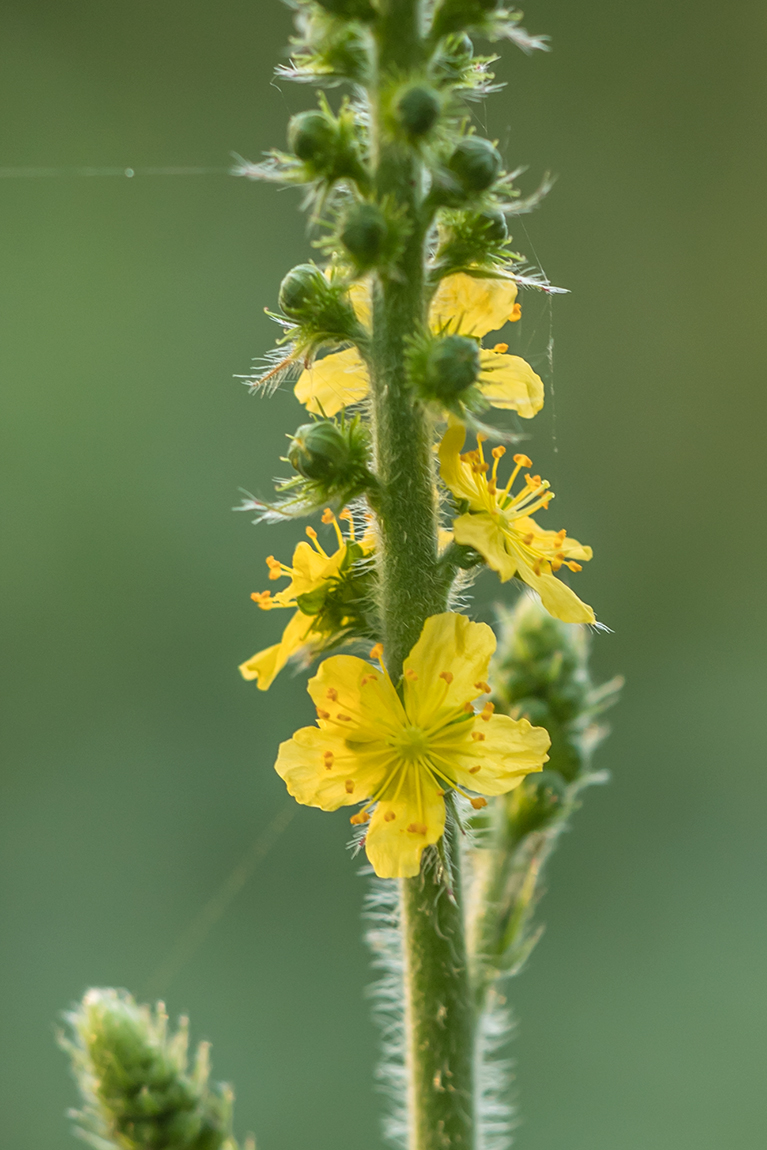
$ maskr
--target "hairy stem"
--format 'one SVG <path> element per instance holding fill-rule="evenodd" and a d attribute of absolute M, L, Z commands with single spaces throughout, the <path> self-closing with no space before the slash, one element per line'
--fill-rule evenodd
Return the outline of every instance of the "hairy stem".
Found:
<path fill-rule="evenodd" d="M 425 320 L 424 271 L 425 236 L 421 210 L 422 167 L 416 153 L 387 130 L 385 110 L 387 87 L 420 65 L 423 53 L 421 0 L 381 0 L 378 30 L 378 87 L 372 94 L 376 193 L 406 212 L 411 231 L 396 270 L 375 288 L 373 307 L 373 422 L 378 490 L 374 501 L 380 532 L 381 607 L 386 664 L 395 683 L 400 679 L 403 661 L 420 636 L 425 619 L 446 609 L 448 587 L 437 554 L 437 509 L 431 427 L 427 413 L 408 391 L 405 367 L 407 341 Z M 458 875 L 457 823 L 453 806 L 448 806 L 446 836 L 442 844 L 443 864 L 426 868 L 417 878 L 401 880 L 405 967 L 406 1037 L 409 1088 L 410 1150 L 471 1150 L 473 1143 L 472 1018 Z"/>

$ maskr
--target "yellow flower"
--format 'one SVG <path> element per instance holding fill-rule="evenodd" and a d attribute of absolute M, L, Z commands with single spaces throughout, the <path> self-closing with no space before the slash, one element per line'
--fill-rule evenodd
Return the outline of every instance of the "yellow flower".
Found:
<path fill-rule="evenodd" d="M 480 279 L 461 272 L 442 279 L 432 301 L 429 319 L 431 329 L 480 337 L 520 318 L 516 282 L 503 279 Z M 345 406 L 362 400 L 369 390 L 368 369 L 355 347 L 325 356 L 303 371 L 295 387 L 296 396 L 310 412 L 332 416 Z M 544 393 L 542 380 L 521 357 L 505 355 L 508 345 L 500 344 L 493 349 L 482 349 L 480 353 L 481 371 L 479 390 L 493 407 L 516 410 L 522 418 L 531 418 L 543 407 Z M 359 322 L 370 324 L 370 290 L 364 282 L 358 280 L 349 291 Z"/>
<path fill-rule="evenodd" d="M 469 510 L 453 522 L 455 541 L 478 551 L 504 582 L 516 575 L 538 593 L 545 608 L 555 617 L 566 623 L 594 623 L 594 611 L 553 574 L 564 565 L 574 572 L 582 569 L 577 560 L 589 561 L 593 551 L 561 532 L 542 529 L 530 516 L 547 506 L 553 496 L 548 483 L 537 476 L 526 475 L 523 489 L 514 496 L 512 487 L 521 469 L 532 467 L 531 460 L 523 454 L 514 455 L 515 468 L 504 488 L 497 487 L 498 464 L 506 449 L 501 446 L 494 448 L 492 470 L 484 458 L 482 443 L 484 437 L 478 435 L 478 450 L 460 455 L 466 433 L 462 425 L 457 423 L 448 427 L 439 449 L 442 479 L 457 499 L 468 503 Z"/>
<path fill-rule="evenodd" d="M 319 544 L 316 533 L 312 527 L 305 529 L 313 544 L 302 541 L 295 548 L 292 567 L 284 566 L 271 555 L 266 559 L 270 581 L 289 576 L 291 583 L 274 595 L 268 591 L 254 593 L 251 597 L 262 610 L 283 609 L 294 609 L 295 613 L 283 632 L 280 642 L 257 653 L 238 668 L 246 680 L 257 680 L 258 689 L 267 690 L 291 657 L 309 645 L 316 630 L 319 615 L 302 611 L 298 601 L 304 596 L 313 596 L 330 587 L 350 561 L 372 551 L 372 539 L 366 534 L 360 544 L 355 539 L 354 528 L 350 512 L 342 511 L 340 517 L 350 524 L 350 536 L 345 539 L 334 515 L 327 509 L 323 516 L 323 522 L 334 524 L 339 548 L 329 556 Z"/>
<path fill-rule="evenodd" d="M 404 663 L 402 699 L 385 670 L 354 656 L 337 655 L 325 660 L 307 688 L 317 708 L 318 726 L 303 728 L 281 745 L 275 767 L 298 802 L 330 811 L 364 801 L 363 809 L 351 818 L 353 824 L 370 823 L 365 840 L 366 853 L 378 877 L 390 878 L 418 875 L 422 851 L 441 837 L 445 822 L 444 794 L 447 787 L 486 796 L 507 793 L 548 760 L 549 734 L 526 721 L 493 714 L 492 702 L 475 712 L 473 701 L 491 690 L 485 679 L 496 642 L 491 628 L 450 612 L 428 618 L 420 638 Z M 470 800 L 477 809 L 487 804 L 483 797 Z M 380 656 L 383 650 L 377 644 L 370 656 Z"/>

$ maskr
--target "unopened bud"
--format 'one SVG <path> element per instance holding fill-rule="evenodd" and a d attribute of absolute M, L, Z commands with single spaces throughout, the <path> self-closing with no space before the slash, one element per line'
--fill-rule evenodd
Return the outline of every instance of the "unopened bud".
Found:
<path fill-rule="evenodd" d="M 502 168 L 502 159 L 496 148 L 485 138 L 474 136 L 467 136 L 459 142 L 447 162 L 447 167 L 467 194 L 478 193 L 486 190 L 495 182 Z"/>
<path fill-rule="evenodd" d="M 441 108 L 439 97 L 433 89 L 418 85 L 410 88 L 403 93 L 397 104 L 397 113 L 400 124 L 409 137 L 416 138 L 422 137 L 434 127 L 439 117 Z"/>
<path fill-rule="evenodd" d="M 290 119 L 288 127 L 288 145 L 299 159 L 321 170 L 332 166 L 337 148 L 337 126 L 331 117 L 321 110 L 310 110 L 295 115 Z"/>
<path fill-rule="evenodd" d="M 424 384 L 426 393 L 433 398 L 444 401 L 449 401 L 457 398 L 477 381 L 480 369 L 479 347 L 476 341 L 468 337 L 459 335 L 448 335 L 436 341 L 430 349 L 426 360 Z"/>
<path fill-rule="evenodd" d="M 291 269 L 283 279 L 279 293 L 279 305 L 284 314 L 290 318 L 300 320 L 313 313 L 318 303 L 325 294 L 326 282 L 322 272 L 314 264 L 302 264 Z"/>
<path fill-rule="evenodd" d="M 292 440 L 286 456 L 296 471 L 305 478 L 312 480 L 326 481 L 342 474 L 348 466 L 350 458 L 350 450 L 347 438 L 336 424 L 330 420 L 321 420 L 300 426 Z"/>
<path fill-rule="evenodd" d="M 341 240 L 360 271 L 367 270 L 377 264 L 381 257 L 387 238 L 387 223 L 382 211 L 375 203 L 362 202 L 353 207 L 346 219 L 341 235 Z"/>
<path fill-rule="evenodd" d="M 502 212 L 496 211 L 489 210 L 479 213 L 477 218 L 483 229 L 483 237 L 492 242 L 497 243 L 503 243 L 508 237 L 508 230 L 505 216 Z"/>

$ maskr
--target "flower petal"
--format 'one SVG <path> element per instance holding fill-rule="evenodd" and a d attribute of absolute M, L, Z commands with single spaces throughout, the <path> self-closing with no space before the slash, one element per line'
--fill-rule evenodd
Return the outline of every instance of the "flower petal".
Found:
<path fill-rule="evenodd" d="M 480 337 L 503 326 L 509 320 L 518 318 L 518 311 L 514 308 L 518 290 L 515 281 L 504 279 L 483 279 L 460 272 L 446 277 L 441 281 L 432 300 L 429 317 L 429 324 L 433 330 L 448 329 L 453 332 Z"/>
<path fill-rule="evenodd" d="M 553 574 L 545 573 L 538 575 L 525 564 L 519 563 L 518 576 L 537 592 L 545 609 L 554 617 L 565 623 L 594 623 L 596 618 L 593 609 L 578 598 L 574 591 Z"/>
<path fill-rule="evenodd" d="M 576 539 L 566 536 L 563 540 L 559 533 L 541 527 L 530 517 L 520 517 L 515 522 L 515 528 L 523 534 L 530 534 L 534 536 L 533 544 L 536 550 L 540 550 L 550 558 L 559 553 L 564 554 L 565 558 L 586 561 L 592 560 L 593 552 L 590 546 L 580 544 Z"/>
<path fill-rule="evenodd" d="M 280 745 L 275 770 L 286 783 L 289 793 L 300 803 L 331 811 L 370 798 L 383 781 L 391 759 L 391 751 L 382 744 L 361 754 L 348 748 L 343 737 L 332 731 L 311 727 L 299 729 L 292 738 Z"/>
<path fill-rule="evenodd" d="M 464 514 L 454 521 L 455 542 L 472 547 L 482 555 L 490 567 L 497 572 L 503 583 L 514 576 L 517 571 L 517 559 L 507 550 L 505 533 L 496 518 L 486 513 Z"/>
<path fill-rule="evenodd" d="M 464 788 L 486 795 L 503 794 L 517 786 L 529 772 L 540 771 L 547 760 L 551 740 L 547 731 L 541 727 L 533 727 L 527 719 L 515 720 L 505 715 L 492 715 L 487 721 L 478 718 L 469 723 L 457 725 L 452 733 L 449 728 L 444 738 L 433 742 L 430 749 L 432 754 L 440 756 L 435 765 Z"/>
<path fill-rule="evenodd" d="M 404 690 L 405 708 L 411 724 L 426 729 L 433 728 L 442 719 L 455 714 L 464 704 L 484 693 L 484 681 L 487 677 L 490 659 L 496 647 L 496 637 L 488 624 L 471 622 L 466 616 L 452 612 L 446 612 L 427 619 L 417 642 L 404 662 Z"/>
<path fill-rule="evenodd" d="M 480 354 L 481 374 L 479 388 L 482 394 L 494 408 L 514 410 L 523 418 L 530 419 L 544 406 L 544 388 L 542 380 L 525 360 L 518 356 L 504 354 L 488 349 L 481 349 Z"/>
<path fill-rule="evenodd" d="M 238 668 L 246 680 L 257 679 L 257 687 L 261 690 L 267 690 L 292 655 L 296 653 L 305 645 L 314 620 L 300 611 L 296 611 L 284 630 L 280 643 L 265 649 L 257 653 Z"/>
<path fill-rule="evenodd" d="M 371 820 L 365 841 L 366 852 L 378 878 L 404 878 L 419 875 L 423 848 L 437 842 L 444 832 L 445 812 L 443 793 L 431 774 L 419 766 L 411 766 L 397 798 L 380 800 Z"/>
<path fill-rule="evenodd" d="M 460 460 L 460 453 L 466 438 L 466 428 L 460 421 L 450 422 L 439 446 L 440 474 L 443 481 L 457 498 L 466 500 L 478 507 L 476 485 L 472 482 L 470 468 Z"/>
<path fill-rule="evenodd" d="M 369 377 L 367 369 L 356 348 L 349 348 L 315 361 L 312 366 L 304 370 L 296 383 L 294 391 L 297 398 L 312 413 L 332 416 L 343 408 L 364 398 L 369 389 Z"/>
<path fill-rule="evenodd" d="M 397 733 L 406 722 L 404 710 L 390 679 L 384 672 L 356 656 L 336 655 L 325 660 L 319 667 L 317 675 L 308 681 L 307 688 L 320 714 L 320 726 L 346 737 L 347 744 L 367 744 Z"/>
<path fill-rule="evenodd" d="M 357 280 L 350 286 L 348 294 L 358 321 L 365 326 L 371 327 L 372 309 L 371 284 L 369 280 Z"/>

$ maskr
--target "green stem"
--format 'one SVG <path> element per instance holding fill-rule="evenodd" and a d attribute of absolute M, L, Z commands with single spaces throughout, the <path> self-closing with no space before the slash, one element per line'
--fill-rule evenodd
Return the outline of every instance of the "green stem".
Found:
<path fill-rule="evenodd" d="M 448 582 L 438 560 L 436 495 L 432 427 L 425 409 L 413 400 L 406 380 L 405 359 L 408 338 L 417 332 L 426 315 L 424 284 L 425 238 L 421 207 L 422 167 L 416 152 L 392 136 L 385 127 L 386 87 L 421 66 L 424 50 L 421 32 L 422 0 L 380 0 L 378 28 L 378 89 L 372 93 L 376 193 L 406 212 L 411 231 L 396 270 L 374 289 L 372 358 L 374 442 L 378 483 L 375 505 L 380 534 L 379 566 L 384 650 L 388 670 L 397 684 L 405 658 L 416 643 L 427 618 L 446 610 Z M 461 904 L 457 837 L 460 833 L 453 805 L 448 801 L 446 834 L 440 846 L 442 863 L 424 868 L 417 878 L 401 880 L 401 899 L 405 967 L 406 1035 L 409 1090 L 410 1150 L 471 1150 L 473 1143 L 473 1025 Z"/>

